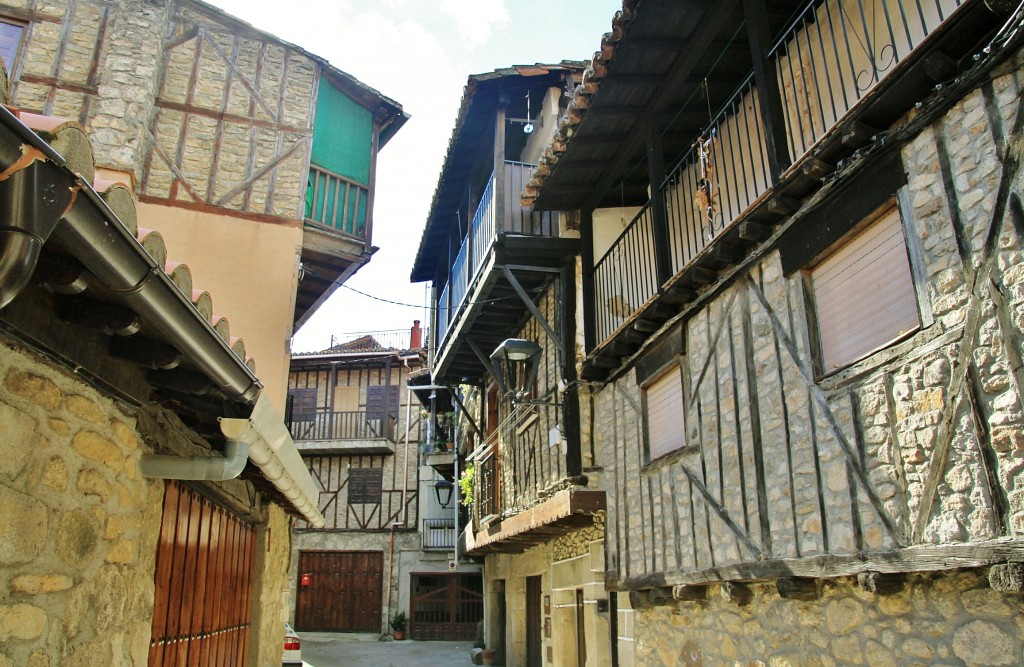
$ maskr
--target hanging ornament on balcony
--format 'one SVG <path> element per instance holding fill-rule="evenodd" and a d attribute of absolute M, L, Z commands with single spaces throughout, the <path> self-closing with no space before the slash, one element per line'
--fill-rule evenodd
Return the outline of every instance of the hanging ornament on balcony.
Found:
<path fill-rule="evenodd" d="M 709 119 L 708 132 L 699 136 L 694 146 L 698 161 L 697 163 L 699 174 L 694 202 L 698 214 L 698 218 L 705 240 L 710 241 L 716 233 L 715 221 L 718 211 L 719 202 L 718 195 L 715 189 L 715 176 L 714 145 L 718 130 L 714 126 L 711 110 L 707 78 L 702 85 L 708 107 Z"/>

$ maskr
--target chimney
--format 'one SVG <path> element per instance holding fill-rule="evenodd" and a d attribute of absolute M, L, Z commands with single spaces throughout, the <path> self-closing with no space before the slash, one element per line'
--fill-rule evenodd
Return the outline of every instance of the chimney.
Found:
<path fill-rule="evenodd" d="M 422 346 L 422 330 L 420 326 L 420 320 L 414 320 L 414 322 L 410 332 L 410 349 L 420 349 Z"/>

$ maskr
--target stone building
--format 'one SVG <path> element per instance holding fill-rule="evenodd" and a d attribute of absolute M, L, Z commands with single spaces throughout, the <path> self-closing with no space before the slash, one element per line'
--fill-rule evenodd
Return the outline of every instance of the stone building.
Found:
<path fill-rule="evenodd" d="M 609 664 L 608 614 L 596 605 L 603 596 L 603 491 L 588 487 L 592 458 L 581 439 L 576 374 L 576 261 L 580 240 L 569 215 L 535 212 L 517 199 L 568 103 L 567 93 L 578 84 L 583 64 L 565 61 L 557 65 L 518 66 L 469 78 L 413 270 L 412 281 L 432 281 L 434 313 L 431 379 L 434 386 L 448 387 L 458 411 L 458 451 L 448 457 L 448 470 L 472 489 L 471 515 L 459 543 L 459 556 L 483 560 L 486 648 L 497 652 L 498 665 Z"/>
<path fill-rule="evenodd" d="M 523 205 L 579 213 L 580 437 L 605 491 L 604 593 L 613 664 L 774 665 L 1020 664 L 1024 658 L 1022 623 L 1021 387 L 1022 323 L 1021 88 L 1024 81 L 1020 8 L 983 2 L 767 2 L 688 4 L 623 2 L 525 190 Z"/>
<path fill-rule="evenodd" d="M 292 545 L 291 588 L 295 604 L 293 625 L 299 630 L 389 633 L 388 621 L 399 611 L 409 617 L 408 631 L 410 639 L 472 639 L 483 613 L 479 567 L 452 568 L 456 535 L 453 497 L 435 494 L 435 484 L 443 478 L 425 462 L 429 453 L 449 446 L 440 429 L 428 427 L 429 392 L 413 388 L 426 379 L 425 332 L 416 320 L 412 329 L 352 334 L 324 352 L 293 355 L 289 384 L 290 405 L 288 423 L 297 447 L 317 482 L 324 526 L 297 524 Z"/>
<path fill-rule="evenodd" d="M 283 422 L 291 332 L 330 290 L 369 258 L 374 155 L 405 119 L 400 107 L 314 56 L 198 2 L 26 2 L 0 3 L 0 54 L 10 71 L 0 111 L 0 198 L 5 214 L 0 263 L 0 416 L 5 434 L 0 457 L 0 665 L 278 664 L 287 602 L 290 528 L 297 517 L 320 526 L 317 490 Z M 339 135 L 333 120 L 352 120 Z"/>

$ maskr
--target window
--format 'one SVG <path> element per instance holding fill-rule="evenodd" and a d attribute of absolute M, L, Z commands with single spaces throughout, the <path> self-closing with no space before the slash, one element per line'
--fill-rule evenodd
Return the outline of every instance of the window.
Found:
<path fill-rule="evenodd" d="M 351 468 L 349 472 L 348 489 L 348 504 L 380 504 L 382 495 L 382 484 L 383 468 Z"/>
<path fill-rule="evenodd" d="M 649 460 L 653 460 L 683 447 L 685 443 L 685 429 L 684 398 L 682 378 L 679 366 L 674 364 L 669 370 L 642 389 Z"/>
<path fill-rule="evenodd" d="M 826 373 L 845 366 L 897 340 L 922 326 L 899 210 L 895 203 L 889 203 L 869 218 L 868 224 L 840 241 L 839 247 L 831 252 L 808 272 L 818 329 L 822 369 Z"/>
<path fill-rule="evenodd" d="M 316 406 L 317 398 L 317 390 L 314 388 L 294 388 L 289 390 L 291 401 L 291 417 L 293 421 L 312 421 L 315 417 L 317 410 Z"/>
<path fill-rule="evenodd" d="M 18 53 L 21 39 L 24 29 L 23 25 L 11 22 L 5 19 L 0 19 L 0 56 L 7 71 L 9 76 L 13 78 Z"/>

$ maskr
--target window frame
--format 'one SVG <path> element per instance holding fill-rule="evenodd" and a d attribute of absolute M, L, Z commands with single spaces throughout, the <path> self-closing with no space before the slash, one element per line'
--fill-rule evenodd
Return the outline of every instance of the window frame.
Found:
<path fill-rule="evenodd" d="M 347 489 L 347 505 L 381 504 L 383 497 L 383 468 L 350 467 L 348 472 Z M 357 478 L 359 478 L 359 487 L 357 492 Z"/>
<path fill-rule="evenodd" d="M 816 380 L 820 380 L 837 374 L 917 334 L 931 325 L 933 321 L 926 297 L 925 282 L 921 273 L 920 251 L 908 225 L 909 211 L 909 197 L 905 186 L 881 203 L 832 243 L 815 256 L 802 270 L 806 314 L 812 339 L 811 349 Z M 881 222 L 891 211 L 896 213 L 910 283 L 909 288 L 914 300 L 917 324 L 888 339 L 874 342 L 868 349 L 828 366 L 824 344 L 819 307 L 819 296 L 815 288 L 814 273 L 848 247 L 850 243 L 870 230 L 873 225 Z"/>
<path fill-rule="evenodd" d="M 13 82 L 20 79 L 20 64 L 23 58 L 23 53 L 25 46 L 25 39 L 26 33 L 29 27 L 29 23 L 6 15 L 0 15 L 0 22 L 20 29 L 15 48 L 13 62 L 4 64 L 7 70 L 9 82 Z"/>
<path fill-rule="evenodd" d="M 688 422 L 687 413 L 687 384 L 682 361 L 683 357 L 679 357 L 650 375 L 640 384 L 644 447 L 645 458 L 647 463 L 655 462 L 690 448 L 687 433 Z M 668 449 L 660 450 L 656 453 L 652 450 L 651 417 L 649 402 L 649 392 L 651 388 L 670 377 L 674 377 L 677 382 L 682 419 L 681 425 L 666 436 L 666 440 L 674 440 L 677 436 L 681 439 Z"/>

